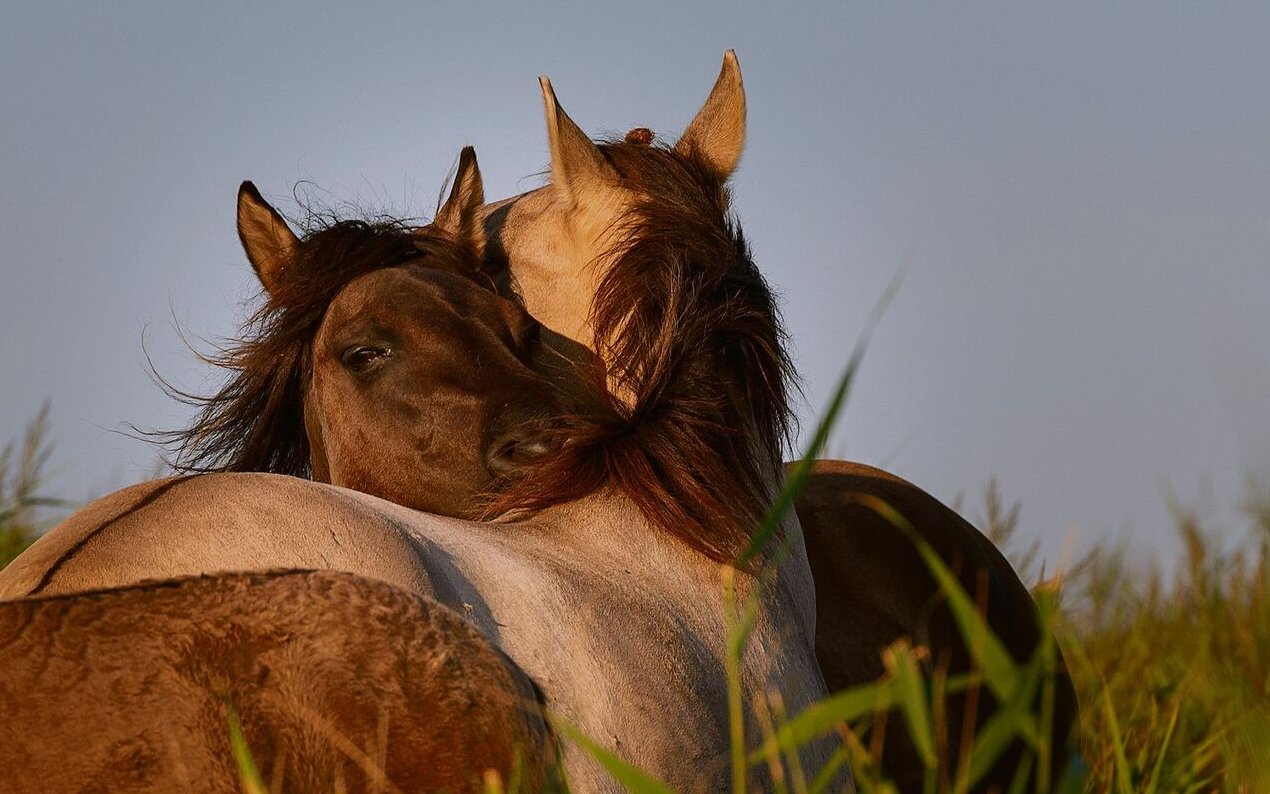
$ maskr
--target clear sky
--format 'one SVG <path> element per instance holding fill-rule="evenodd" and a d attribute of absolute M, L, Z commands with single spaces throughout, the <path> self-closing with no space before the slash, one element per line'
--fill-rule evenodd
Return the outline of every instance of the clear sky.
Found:
<path fill-rule="evenodd" d="M 52 399 L 58 494 L 87 498 L 153 472 L 155 451 L 116 432 L 126 424 L 171 428 L 187 416 L 147 379 L 142 337 L 160 373 L 186 388 L 209 389 L 216 376 L 183 349 L 173 320 L 196 338 L 232 335 L 255 285 L 233 231 L 236 185 L 248 177 L 287 210 L 294 184 L 308 180 L 330 201 L 350 200 L 408 215 L 428 214 L 462 144 L 475 144 L 491 199 L 537 187 L 548 158 L 535 76 L 547 73 L 569 114 L 595 135 L 645 125 L 669 137 L 684 127 L 708 92 L 725 48 L 738 49 L 749 97 L 749 145 L 735 182 L 736 205 L 761 266 L 779 290 L 808 394 L 804 427 L 810 427 L 872 306 L 900 270 L 906 281 L 878 330 L 832 451 L 886 467 L 946 498 L 977 493 L 995 476 L 1008 500 L 1022 500 L 1024 530 L 1055 559 L 1070 529 L 1082 544 L 1126 533 L 1135 549 L 1172 550 L 1167 491 L 1228 527 L 1248 472 L 1270 481 L 1270 5 L 1158 3 L 644 3 L 609 7 L 577 3 L 6 3 L 0 11 L 0 438 L 14 438 L 45 398 Z"/>

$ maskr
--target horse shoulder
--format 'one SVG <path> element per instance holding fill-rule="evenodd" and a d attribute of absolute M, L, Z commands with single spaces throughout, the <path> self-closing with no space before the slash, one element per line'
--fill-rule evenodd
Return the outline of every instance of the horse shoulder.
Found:
<path fill-rule="evenodd" d="M 513 590 L 485 578 L 493 569 L 477 575 L 500 623 L 499 643 L 540 684 L 548 705 L 587 734 L 643 769 L 654 769 L 673 790 L 707 790 L 711 784 L 726 788 L 729 772 L 726 762 L 728 700 L 726 666 L 728 623 L 723 594 L 723 568 L 647 522 L 622 495 L 609 491 L 543 512 L 533 526 L 511 528 L 520 557 L 536 571 Z M 761 589 L 753 634 L 742 659 L 742 684 L 747 693 L 766 693 L 778 688 L 790 713 L 798 712 L 825 693 L 809 638 L 799 630 L 797 599 L 783 579 L 791 574 L 783 569 L 775 585 Z M 565 757 L 571 779 L 581 791 L 604 788 L 608 777 L 586 757 L 567 747 Z M 820 768 L 833 750 L 832 739 L 803 749 L 806 768 Z M 735 575 L 740 598 L 753 594 L 760 583 L 748 573 Z M 747 723 L 758 742 L 757 696 L 746 699 Z M 807 566 L 804 559 L 787 567 Z"/>

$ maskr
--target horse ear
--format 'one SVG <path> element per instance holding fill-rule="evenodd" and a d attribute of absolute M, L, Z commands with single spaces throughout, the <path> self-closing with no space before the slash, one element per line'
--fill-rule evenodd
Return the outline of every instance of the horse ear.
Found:
<path fill-rule="evenodd" d="M 709 97 L 673 148 L 682 155 L 694 155 L 703 160 L 721 180 L 726 180 L 736 168 L 744 148 L 746 116 L 746 104 L 744 88 L 738 60 L 733 49 L 725 53 L 721 70 Z"/>
<path fill-rule="evenodd" d="M 457 242 L 470 247 L 478 256 L 483 255 L 484 233 L 482 220 L 479 216 L 479 210 L 484 203 L 483 183 L 473 146 L 467 146 L 462 149 L 449 196 L 433 220 L 432 227 L 444 232 Z"/>
<path fill-rule="evenodd" d="M 275 291 L 287 262 L 292 258 L 300 241 L 279 213 L 265 201 L 251 181 L 245 181 L 240 185 L 237 204 L 237 229 L 240 240 L 248 259 L 265 289 L 271 293 Z"/>
<path fill-rule="evenodd" d="M 559 105 L 549 80 L 546 76 L 540 76 L 539 81 L 543 97 L 551 161 L 551 187 L 571 206 L 576 206 L 580 197 L 589 184 L 616 179 L 616 173 L 603 156 L 599 148 L 573 121 Z"/>

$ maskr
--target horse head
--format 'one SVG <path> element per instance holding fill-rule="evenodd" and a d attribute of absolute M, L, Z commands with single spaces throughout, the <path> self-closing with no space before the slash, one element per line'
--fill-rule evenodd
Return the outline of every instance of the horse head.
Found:
<path fill-rule="evenodd" d="M 727 181 L 739 162 L 745 140 L 745 95 L 737 57 L 729 50 L 708 99 L 675 143 L 659 143 L 647 129 L 635 129 L 622 139 L 594 142 L 567 116 L 547 78 L 540 78 L 551 159 L 549 185 L 485 208 L 489 265 L 507 269 L 529 312 L 548 327 L 592 349 L 606 373 L 599 389 L 609 394 L 615 412 L 653 426 L 674 424 L 674 431 L 643 445 L 661 453 L 642 477 L 627 477 L 624 486 L 651 521 L 666 527 L 719 561 L 738 549 L 764 515 L 781 478 L 780 457 L 792 424 L 788 395 L 794 375 L 773 295 L 751 258 L 748 246 L 731 212 Z"/>
<path fill-rule="evenodd" d="M 238 195 L 238 234 L 266 298 L 241 339 L 217 361 L 235 373 L 221 391 L 205 400 L 203 415 L 184 436 L 187 468 L 288 473 L 361 490 L 417 510 L 468 518 L 480 515 L 491 494 L 549 448 L 549 431 L 561 408 L 562 393 L 534 364 L 542 357 L 538 324 L 516 303 L 499 295 L 481 265 L 485 237 L 477 214 L 483 200 L 482 180 L 472 148 L 464 148 L 452 191 L 431 225 L 414 231 L 397 222 L 336 221 L 300 237 L 248 181 Z"/>
<path fill-rule="evenodd" d="M 629 211 L 658 186 L 640 182 L 639 158 L 626 157 L 622 163 L 614 162 L 618 141 L 596 143 L 568 116 L 556 97 L 549 79 L 540 77 L 551 163 L 548 186 L 487 206 L 487 225 L 498 243 L 491 247 L 491 259 L 511 270 L 529 312 L 550 328 L 599 352 L 590 321 L 593 297 L 612 260 L 621 254 L 629 231 L 623 222 Z M 673 147 L 651 146 L 653 137 L 646 129 L 634 130 L 622 141 L 644 149 L 651 158 L 655 150 L 665 150 L 707 172 L 706 192 L 719 189 L 735 169 L 744 146 L 746 102 L 736 54 L 729 51 L 710 96 Z"/>

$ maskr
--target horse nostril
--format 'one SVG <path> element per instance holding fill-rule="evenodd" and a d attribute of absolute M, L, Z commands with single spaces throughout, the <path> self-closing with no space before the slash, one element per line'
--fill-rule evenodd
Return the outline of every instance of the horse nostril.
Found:
<path fill-rule="evenodd" d="M 540 438 L 513 438 L 494 445 L 488 461 L 489 469 L 498 474 L 504 474 L 531 463 L 553 451 L 556 445 Z"/>

